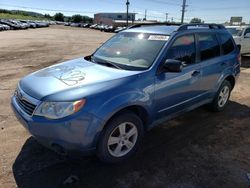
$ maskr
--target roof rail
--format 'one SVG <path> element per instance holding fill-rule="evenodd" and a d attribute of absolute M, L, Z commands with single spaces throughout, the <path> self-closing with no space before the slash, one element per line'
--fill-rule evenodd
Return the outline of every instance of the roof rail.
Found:
<path fill-rule="evenodd" d="M 164 23 L 142 23 L 133 25 L 127 28 L 129 29 L 141 27 L 146 26 L 155 26 L 159 25 L 159 26 L 163 25 L 168 26 L 179 26 L 182 24 L 174 23 L 162 22 Z"/>
<path fill-rule="evenodd" d="M 202 29 L 206 28 L 213 29 L 225 29 L 225 27 L 221 24 L 183 24 L 185 25 L 181 25 L 178 29 L 177 31 L 180 31 L 192 29 Z"/>

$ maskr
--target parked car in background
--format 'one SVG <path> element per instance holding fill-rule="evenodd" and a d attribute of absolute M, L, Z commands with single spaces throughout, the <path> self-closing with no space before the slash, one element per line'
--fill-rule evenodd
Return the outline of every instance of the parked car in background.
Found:
<path fill-rule="evenodd" d="M 98 28 L 98 24 L 94 24 L 89 27 L 92 29 L 97 29 Z"/>
<path fill-rule="evenodd" d="M 66 22 L 65 21 L 64 26 L 70 26 L 70 22 Z"/>
<path fill-rule="evenodd" d="M 23 23 L 17 20 L 10 20 L 8 21 L 12 23 L 20 26 L 20 29 L 28 29 L 29 27 L 30 26 L 26 23 Z"/>
<path fill-rule="evenodd" d="M 117 33 L 118 33 L 127 29 L 127 27 L 117 27 L 114 32 Z"/>
<path fill-rule="evenodd" d="M 73 27 L 79 27 L 81 25 L 78 23 L 71 23 L 70 26 Z"/>
<path fill-rule="evenodd" d="M 226 26 L 227 30 L 232 34 L 235 41 L 237 45 L 238 46 L 240 47 L 242 56 L 243 55 L 246 54 L 250 54 L 250 26 Z"/>
<path fill-rule="evenodd" d="M 10 26 L 4 24 L 0 24 L 0 31 L 10 30 Z"/>
<path fill-rule="evenodd" d="M 90 26 L 90 24 L 88 23 L 86 23 L 81 26 L 84 28 L 89 28 Z"/>
<path fill-rule="evenodd" d="M 11 100 L 11 105 L 17 118 L 28 131 L 43 145 L 65 155 L 96 153 L 101 160 L 110 163 L 119 162 L 132 156 L 139 147 L 145 131 L 149 130 L 160 123 L 205 104 L 214 111 L 223 111 L 228 103 L 230 94 L 234 87 L 240 72 L 240 53 L 231 35 L 222 25 L 210 24 L 194 24 L 178 26 L 155 25 L 140 25 L 134 26 L 115 35 L 91 55 L 62 63 L 40 70 L 21 79 Z"/>
<path fill-rule="evenodd" d="M 19 24 L 13 23 L 10 21 L 6 19 L 0 19 L 0 24 L 4 24 L 9 26 L 10 28 L 15 30 L 20 29 L 21 29 L 21 26 Z"/>
<path fill-rule="evenodd" d="M 4 28 L 7 30 L 12 29 L 18 30 L 19 29 L 38 28 L 45 27 L 49 27 L 49 25 L 54 23 L 53 21 L 52 23 L 49 21 L 39 21 L 23 20 L 7 19 L 0 19 L 0 24 L 4 24 L 6 26 L 6 25 L 9 26 Z"/>
<path fill-rule="evenodd" d="M 25 23 L 28 24 L 29 28 L 36 28 L 36 24 L 34 22 L 27 20 L 20 20 L 21 23 Z"/>
<path fill-rule="evenodd" d="M 105 29 L 106 27 L 107 29 L 108 25 L 100 24 L 102 25 L 98 25 L 97 27 L 98 31 L 99 29 L 102 33 Z"/>
<path fill-rule="evenodd" d="M 45 27 L 49 27 L 49 23 L 48 22 L 40 21 L 36 21 L 35 24 L 36 22 L 36 27 L 39 28 Z"/>
<path fill-rule="evenodd" d="M 108 26 L 104 28 L 104 31 L 107 32 L 114 32 L 115 31 L 115 27 L 111 26 Z"/>

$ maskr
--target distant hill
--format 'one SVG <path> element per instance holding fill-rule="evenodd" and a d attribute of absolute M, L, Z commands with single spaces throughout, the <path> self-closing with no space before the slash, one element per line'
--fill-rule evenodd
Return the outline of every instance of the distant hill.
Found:
<path fill-rule="evenodd" d="M 0 19 L 8 19 L 33 20 L 51 20 L 62 21 L 73 22 L 80 23 L 78 22 L 87 23 L 91 23 L 93 22 L 93 18 L 86 16 L 77 14 L 72 16 L 65 16 L 61 13 L 60 13 L 62 16 L 61 20 L 57 20 L 56 17 L 56 16 L 58 13 L 54 15 L 55 16 L 51 16 L 48 14 L 43 14 L 35 12 L 30 11 L 16 10 L 12 10 L 0 9 Z"/>
<path fill-rule="evenodd" d="M 30 11 L 16 10 L 12 10 L 0 9 L 0 20 L 1 18 L 8 19 L 21 19 L 38 20 L 48 20 L 52 18 L 48 15 L 44 15 L 40 13 Z"/>
<path fill-rule="evenodd" d="M 16 10 L 11 10 L 11 13 L 16 14 L 21 14 L 29 16 L 40 17 L 44 17 L 44 15 L 40 13 L 28 11 Z"/>

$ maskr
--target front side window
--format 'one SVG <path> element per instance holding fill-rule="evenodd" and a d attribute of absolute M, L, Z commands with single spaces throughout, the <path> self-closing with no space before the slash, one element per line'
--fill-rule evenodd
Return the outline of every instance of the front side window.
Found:
<path fill-rule="evenodd" d="M 182 36 L 176 39 L 172 46 L 168 49 L 166 59 L 172 59 L 181 61 L 188 65 L 195 63 L 196 52 L 194 35 L 184 35 L 186 36 Z"/>
<path fill-rule="evenodd" d="M 110 62 L 114 63 L 120 67 L 125 69 L 132 70 L 143 70 L 147 69 L 151 66 L 161 50 L 167 41 L 170 36 L 164 35 L 160 35 L 144 33 L 127 32 L 123 32 L 116 35 L 108 41 L 96 51 L 92 57 L 95 62 Z"/>
<path fill-rule="evenodd" d="M 234 46 L 231 36 L 228 34 L 223 33 L 221 34 L 220 35 L 221 41 L 222 51 L 223 55 L 226 55 L 230 53 L 234 50 Z"/>
<path fill-rule="evenodd" d="M 216 35 L 212 34 L 199 34 L 199 42 L 200 56 L 200 60 L 203 61 L 214 58 L 220 56 L 220 46 L 217 40 Z"/>

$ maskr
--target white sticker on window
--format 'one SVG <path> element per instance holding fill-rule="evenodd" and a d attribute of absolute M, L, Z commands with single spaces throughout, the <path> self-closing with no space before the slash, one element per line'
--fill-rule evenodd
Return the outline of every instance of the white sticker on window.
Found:
<path fill-rule="evenodd" d="M 150 35 L 148 39 L 149 40 L 154 40 L 163 41 L 167 41 L 169 38 L 169 36 L 163 35 Z"/>

